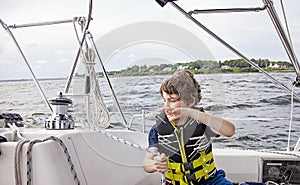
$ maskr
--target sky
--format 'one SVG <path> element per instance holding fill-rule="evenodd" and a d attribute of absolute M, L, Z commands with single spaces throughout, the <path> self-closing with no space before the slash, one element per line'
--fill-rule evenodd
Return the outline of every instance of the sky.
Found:
<path fill-rule="evenodd" d="M 220 60 L 235 59 L 239 57 L 221 44 L 169 4 L 162 8 L 153 0 L 118 0 L 110 1 L 98 0 L 93 2 L 92 19 L 89 28 L 92 37 L 88 37 L 87 42 L 91 47 L 95 41 L 97 50 L 93 52 L 100 57 L 107 70 L 119 70 L 152 59 L 154 64 L 160 61 L 172 63 L 181 62 L 188 62 L 199 59 L 212 60 Z M 253 13 L 199 14 L 194 16 L 198 21 L 231 45 L 248 58 L 264 58 L 277 61 L 289 61 L 287 56 L 272 24 L 267 11 Z M 60 25 L 10 29 L 20 46 L 26 58 L 37 78 L 68 77 L 79 47 L 73 24 L 69 23 Z M 24 1 L 18 0 L 0 0 L 0 19 L 8 26 L 12 25 L 73 19 L 75 17 L 87 17 L 89 1 L 77 0 L 28 0 Z M 11 79 L 20 79 L 31 78 L 30 73 L 25 63 L 7 30 L 0 26 L 0 80 Z M 187 12 L 195 9 L 263 7 L 263 2 L 259 0 L 180 0 L 175 2 Z M 284 0 L 284 6 L 296 56 L 300 51 L 300 13 L 297 1 L 293 0 Z M 281 21 L 285 26 L 279 0 L 274 0 L 274 5 Z M 77 69 L 79 73 L 83 70 L 80 63 Z M 101 68 L 96 65 L 96 71 Z M 80 31 L 78 25 L 76 30 Z"/>

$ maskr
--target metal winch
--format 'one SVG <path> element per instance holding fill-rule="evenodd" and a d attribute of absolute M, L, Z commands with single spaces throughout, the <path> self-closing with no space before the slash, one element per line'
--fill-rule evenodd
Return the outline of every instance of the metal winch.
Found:
<path fill-rule="evenodd" d="M 49 102 L 53 108 L 53 112 L 51 118 L 46 120 L 45 124 L 45 128 L 48 129 L 56 129 L 60 130 L 65 129 L 74 129 L 75 125 L 74 121 L 71 115 L 68 115 L 68 105 L 72 104 L 72 100 L 67 98 L 60 92 L 58 96 L 58 97 L 49 100 Z"/>

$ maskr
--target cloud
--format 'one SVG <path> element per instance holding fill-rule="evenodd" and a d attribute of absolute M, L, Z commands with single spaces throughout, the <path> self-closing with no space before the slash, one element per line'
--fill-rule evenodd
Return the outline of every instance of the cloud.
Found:
<path fill-rule="evenodd" d="M 208 48 L 216 59 L 228 59 L 238 57 L 215 40 L 205 32 L 194 24 L 170 5 L 161 8 L 155 1 L 140 1 L 124 0 L 110 1 L 98 0 L 93 2 L 93 21 L 91 21 L 89 32 L 90 30 L 95 40 L 99 39 L 104 35 L 108 35 L 115 30 L 131 24 L 146 22 L 155 22 L 160 21 L 186 29 L 195 35 L 202 43 L 189 43 L 180 47 L 182 51 L 197 47 L 201 44 Z M 259 13 L 207 14 L 195 15 L 194 17 L 226 41 L 252 58 L 262 57 L 267 58 L 286 59 L 285 52 L 278 52 L 278 47 L 281 47 L 279 40 L 268 16 L 267 12 Z M 75 37 L 73 25 L 71 23 L 51 26 L 12 29 L 28 60 L 38 64 L 40 68 L 39 73 L 46 74 L 50 71 L 52 71 L 51 75 L 62 75 L 57 73 L 62 70 L 60 65 L 51 65 L 48 63 L 64 63 L 67 67 L 71 66 L 78 49 L 78 42 Z M 76 16 L 86 16 L 88 12 L 88 1 L 72 0 L 46 0 L 42 1 L 36 0 L 18 1 L 20 0 L 12 0 L 8 1 L 0 1 L 0 17 L 7 25 L 60 20 L 71 19 Z M 126 67 L 128 62 L 148 57 L 152 57 L 165 58 L 169 60 L 176 60 L 174 53 L 178 48 L 163 50 L 155 49 L 162 52 L 153 53 L 156 51 L 146 46 L 153 47 L 154 46 L 146 43 L 139 49 L 130 44 L 128 48 L 110 48 L 118 41 L 140 36 L 144 33 L 152 32 L 157 40 L 160 40 L 160 33 L 166 33 L 166 30 L 158 26 L 157 29 L 140 24 L 142 26 L 128 30 L 127 35 L 122 34 L 121 30 L 114 35 L 116 37 L 109 37 L 105 45 L 98 49 L 104 62 L 115 63 L 117 68 Z M 175 2 L 180 5 L 187 11 L 195 9 L 249 7 L 259 7 L 263 4 L 261 0 L 229 0 L 225 1 L 215 0 L 203 1 L 186 0 Z M 0 25 L 0 69 L 8 67 L 4 64 L 10 63 L 10 71 L 14 70 L 13 64 L 17 65 L 24 65 L 20 56 L 12 40 Z M 284 2 L 295 49 L 296 54 L 300 52 L 300 18 L 298 2 L 290 0 Z M 279 8 L 280 1 L 273 1 L 283 25 L 282 12 Z M 180 41 L 186 34 L 174 36 L 174 41 Z M 171 35 L 175 33 L 171 31 L 166 34 Z M 7 75 L 11 77 L 16 73 L 11 73 Z M 107 61 L 107 59 L 113 59 L 116 61 Z M 110 49 L 115 49 L 112 53 Z M 114 6 L 117 2 L 118 6 Z M 86 40 L 90 43 L 90 39 Z M 204 56 L 205 52 L 200 56 Z M 129 50 L 132 48 L 136 50 Z"/>
<path fill-rule="evenodd" d="M 137 57 L 133 54 L 129 54 L 128 57 L 130 60 L 130 61 L 134 61 L 136 58 Z"/>
<path fill-rule="evenodd" d="M 14 62 L 10 60 L 1 60 L 0 64 L 13 64 Z"/>
<path fill-rule="evenodd" d="M 38 60 L 34 62 L 37 64 L 45 64 L 49 62 L 45 60 L 44 60 Z"/>
<path fill-rule="evenodd" d="M 65 63 L 70 62 L 70 59 L 66 58 L 62 58 L 57 61 L 60 63 Z"/>

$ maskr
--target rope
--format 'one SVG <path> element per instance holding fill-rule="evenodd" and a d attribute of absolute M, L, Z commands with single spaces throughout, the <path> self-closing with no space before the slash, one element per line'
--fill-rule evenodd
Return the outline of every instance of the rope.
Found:
<path fill-rule="evenodd" d="M 85 65 L 86 73 L 86 75 L 90 77 L 91 81 L 91 85 L 90 87 L 92 90 L 92 94 L 94 97 L 94 106 L 95 110 L 92 112 L 90 109 L 90 101 L 89 97 L 86 98 L 85 105 L 87 109 L 87 117 L 88 123 L 92 124 L 98 127 L 103 127 L 107 128 L 110 124 L 110 120 L 109 113 L 105 104 L 102 98 L 100 88 L 94 66 L 95 64 L 95 54 L 93 50 L 94 49 L 89 48 L 85 51 L 86 52 L 82 51 L 82 61 Z"/>
<path fill-rule="evenodd" d="M 32 182 L 31 176 L 32 172 L 32 148 L 35 143 L 38 143 L 43 141 L 41 140 L 32 140 L 34 141 L 30 141 L 29 146 L 27 152 L 27 185 L 30 185 Z"/>
<path fill-rule="evenodd" d="M 295 83 L 292 87 L 291 98 L 291 107 L 290 116 L 290 120 L 288 134 L 288 138 L 287 151 L 290 151 L 290 145 L 291 133 L 292 127 L 293 115 L 294 99 L 294 95 L 293 97 L 294 93 L 294 88 L 296 84 Z"/>
<path fill-rule="evenodd" d="M 29 140 L 22 140 L 18 141 L 15 152 L 14 159 L 15 159 L 14 162 L 15 177 L 15 181 L 16 185 L 22 185 L 21 170 L 21 165 L 20 163 L 22 155 L 22 151 L 23 145 L 29 142 Z"/>
<path fill-rule="evenodd" d="M 66 156 L 68 162 L 70 166 L 70 170 L 73 175 L 73 179 L 77 185 L 80 185 L 80 180 L 79 182 L 78 176 L 75 170 L 74 165 L 72 161 L 71 157 L 66 146 L 61 139 L 58 138 L 54 136 L 51 136 L 41 140 L 38 139 L 30 141 L 27 151 L 27 185 L 30 185 L 32 182 L 32 177 L 31 179 L 32 171 L 32 148 L 34 144 L 51 140 L 56 141 L 62 148 Z"/>
<path fill-rule="evenodd" d="M 100 87 L 98 81 L 97 75 L 94 67 L 96 63 L 95 62 L 95 58 L 96 56 L 93 50 L 94 49 L 89 48 L 85 40 L 84 42 L 86 47 L 86 51 L 84 51 L 82 45 L 80 44 L 80 40 L 78 32 L 75 25 L 75 21 L 78 21 L 79 26 L 81 26 L 81 31 L 84 31 L 84 25 L 86 25 L 86 19 L 84 18 L 80 18 L 73 21 L 73 26 L 75 31 L 76 37 L 80 47 L 79 47 L 81 59 L 82 62 L 85 66 L 85 75 L 91 78 L 91 84 L 90 88 L 94 91 L 92 91 L 95 99 L 95 103 L 94 107 L 95 109 L 94 113 L 94 117 L 90 109 L 90 103 L 89 96 L 85 98 L 85 105 L 87 113 L 87 119 L 89 124 L 93 124 L 99 127 L 103 127 L 107 128 L 109 126 L 110 122 L 109 113 L 105 105 L 101 95 Z"/>

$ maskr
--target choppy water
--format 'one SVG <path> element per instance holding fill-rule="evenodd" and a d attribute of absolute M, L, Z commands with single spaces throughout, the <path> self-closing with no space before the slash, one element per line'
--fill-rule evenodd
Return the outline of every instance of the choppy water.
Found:
<path fill-rule="evenodd" d="M 236 127 L 236 134 L 230 138 L 221 137 L 214 140 L 214 146 L 219 147 L 267 148 L 283 149 L 287 146 L 288 130 L 290 121 L 291 107 L 291 95 L 276 84 L 260 73 L 253 73 L 249 74 L 221 74 L 195 75 L 201 85 L 203 98 L 200 105 L 204 107 L 207 112 L 223 117 L 233 122 Z M 169 76 L 144 76 L 142 77 L 119 77 L 111 78 L 111 82 L 118 99 L 125 114 L 127 122 L 130 122 L 131 116 L 140 112 L 141 109 L 146 111 L 146 128 L 149 129 L 154 122 L 154 117 L 158 112 L 158 106 L 163 104 L 158 90 L 161 82 Z M 34 112 L 49 113 L 48 109 L 35 86 L 34 82 L 30 81 L 18 81 L 14 82 L 0 82 L 0 104 L 2 112 L 13 112 L 20 113 L 24 118 L 28 117 Z M 66 81 L 64 80 L 46 80 L 40 82 L 47 98 L 51 98 L 57 95 L 58 91 L 63 91 Z M 293 125 L 292 130 L 291 145 L 295 144 L 300 134 L 300 120 L 299 111 L 300 107 L 299 102 L 295 101 L 294 104 Z M 101 91 L 110 111 L 118 112 L 115 104 L 105 79 L 100 79 Z M 271 75 L 290 88 L 296 75 L 292 73 L 277 73 Z M 77 94 L 84 92 L 84 82 L 77 79 L 72 87 L 71 92 Z M 80 105 L 82 98 L 78 97 L 73 99 L 74 105 L 74 112 L 85 109 Z M 123 121 L 117 112 L 110 117 L 114 122 Z M 134 128 L 142 128 L 141 123 L 141 119 L 138 118 L 133 121 Z M 299 88 L 295 88 L 295 92 L 299 93 Z"/>

